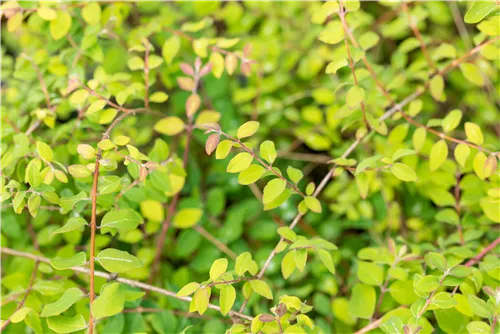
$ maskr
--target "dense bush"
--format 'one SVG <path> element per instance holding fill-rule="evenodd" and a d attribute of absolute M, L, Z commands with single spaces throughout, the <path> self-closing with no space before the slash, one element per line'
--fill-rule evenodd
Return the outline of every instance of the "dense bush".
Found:
<path fill-rule="evenodd" d="M 2 329 L 7 333 L 186 333 L 500 333 L 500 273 L 498 225 L 500 221 L 499 122 L 500 9 L 498 2 L 282 2 L 10 2 L 2 2 L 2 151 L 1 155 Z"/>

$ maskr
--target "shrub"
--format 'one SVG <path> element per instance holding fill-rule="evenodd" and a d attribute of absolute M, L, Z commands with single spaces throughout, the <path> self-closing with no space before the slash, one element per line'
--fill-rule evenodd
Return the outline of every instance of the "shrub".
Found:
<path fill-rule="evenodd" d="M 498 2 L 276 2 L 7 2 L 2 3 L 2 206 L 2 329 L 7 333 L 33 332 L 166 333 L 432 333 L 498 333 L 500 266 L 498 256 L 500 209 L 498 85 L 500 14 Z"/>

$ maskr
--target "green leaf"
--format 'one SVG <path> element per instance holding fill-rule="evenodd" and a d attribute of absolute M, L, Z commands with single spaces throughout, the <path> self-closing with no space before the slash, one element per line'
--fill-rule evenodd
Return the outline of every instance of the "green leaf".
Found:
<path fill-rule="evenodd" d="M 242 276 L 248 271 L 252 261 L 252 257 L 251 253 L 247 252 L 243 252 L 236 258 L 235 265 L 235 274 L 241 277 Z"/>
<path fill-rule="evenodd" d="M 417 176 L 415 172 L 408 166 L 402 163 L 395 163 L 395 164 L 391 166 L 391 172 L 399 179 L 406 182 L 413 182 L 417 181 Z"/>
<path fill-rule="evenodd" d="M 474 171 L 478 177 L 483 181 L 486 177 L 485 170 L 485 166 L 487 159 L 486 155 L 482 152 L 478 152 L 475 156 L 473 160 L 473 167 Z"/>
<path fill-rule="evenodd" d="M 99 319 L 112 316 L 118 314 L 122 312 L 125 304 L 125 290 L 120 283 L 114 283 L 107 284 L 103 287 L 100 295 L 95 299 L 91 305 L 91 311 L 95 319 Z"/>
<path fill-rule="evenodd" d="M 260 179 L 266 172 L 265 168 L 261 166 L 256 164 L 252 164 L 246 169 L 241 172 L 238 177 L 238 183 L 244 185 L 248 185 L 254 183 Z"/>
<path fill-rule="evenodd" d="M 493 1 L 478 1 L 474 2 L 465 15 L 464 20 L 466 23 L 471 24 L 477 23 L 484 19 L 486 16 L 496 8 L 496 3 Z"/>
<path fill-rule="evenodd" d="M 271 290 L 267 283 L 261 280 L 253 280 L 249 281 L 253 291 L 262 296 L 268 299 L 273 299 L 273 295 Z"/>
<path fill-rule="evenodd" d="M 462 117 L 462 113 L 460 110 L 456 109 L 454 110 L 453 110 L 443 119 L 442 123 L 443 131 L 447 133 L 453 131 L 460 123 Z"/>
<path fill-rule="evenodd" d="M 80 217 L 72 217 L 67 221 L 65 225 L 58 229 L 52 232 L 52 234 L 59 234 L 69 232 L 75 230 L 77 230 L 86 225 L 87 225 L 87 221 L 84 218 Z"/>
<path fill-rule="evenodd" d="M 71 257 L 67 258 L 56 257 L 50 260 L 50 263 L 52 267 L 58 270 L 64 270 L 69 269 L 73 267 L 84 265 L 86 262 L 86 253 L 82 251 L 76 254 Z"/>
<path fill-rule="evenodd" d="M 370 319 L 375 311 L 376 295 L 375 289 L 371 286 L 360 283 L 353 285 L 351 297 L 349 301 L 348 306 L 349 314 L 354 317 L 365 319 Z"/>
<path fill-rule="evenodd" d="M 184 286 L 177 294 L 177 296 L 182 296 L 180 297 L 187 296 L 188 296 L 192 294 L 200 288 L 200 284 L 196 282 L 191 282 Z"/>
<path fill-rule="evenodd" d="M 404 149 L 399 149 L 393 154 L 392 159 L 394 161 L 406 156 L 415 155 L 416 153 L 416 151 L 409 149 L 402 148 Z"/>
<path fill-rule="evenodd" d="M 98 2 L 89 2 L 82 10 L 81 15 L 82 13 L 82 18 L 90 25 L 97 25 L 100 23 L 101 17 L 101 8 Z"/>
<path fill-rule="evenodd" d="M 275 160 L 277 156 L 277 153 L 275 147 L 274 142 L 270 141 L 271 140 L 267 140 L 263 142 L 262 142 L 260 146 L 260 156 L 266 161 L 270 164 L 272 165 Z"/>
<path fill-rule="evenodd" d="M 222 315 L 227 315 L 231 309 L 235 301 L 236 297 L 236 292 L 233 286 L 229 285 L 225 285 L 221 288 L 219 301 Z"/>
<path fill-rule="evenodd" d="M 456 300 L 452 297 L 450 293 L 444 292 L 438 292 L 433 298 L 431 302 L 431 305 L 435 306 L 441 309 L 448 309 L 453 307 L 457 304 Z"/>
<path fill-rule="evenodd" d="M 173 226 L 179 228 L 189 228 L 197 224 L 203 215 L 203 211 L 199 209 L 193 208 L 185 208 L 187 209 L 182 209 L 177 212 L 173 219 Z"/>
<path fill-rule="evenodd" d="M 491 327 L 486 323 L 482 321 L 473 321 L 469 323 L 468 323 L 466 327 L 469 334 L 470 333 L 476 334 L 483 333 L 491 333 Z"/>
<path fill-rule="evenodd" d="M 127 63 L 129 69 L 133 71 L 136 70 L 143 70 L 145 65 L 144 61 L 141 57 L 137 56 L 134 56 L 130 58 Z"/>
<path fill-rule="evenodd" d="M 151 102 L 160 103 L 166 102 L 169 97 L 169 95 L 163 92 L 156 92 L 152 94 L 149 99 L 150 99 Z"/>
<path fill-rule="evenodd" d="M 301 272 L 304 270 L 307 262 L 307 249 L 297 249 L 294 253 L 294 258 L 296 266 L 297 269 Z"/>
<path fill-rule="evenodd" d="M 447 267 L 447 262 L 445 257 L 441 254 L 434 252 L 430 252 L 425 255 L 425 260 L 428 265 L 432 268 L 434 269 L 435 268 L 442 271 L 446 271 Z"/>
<path fill-rule="evenodd" d="M 101 251 L 95 258 L 101 265 L 105 269 L 109 272 L 120 273 L 128 271 L 134 269 L 142 267 L 144 265 L 141 260 L 125 251 L 120 250 L 111 248 L 108 248 Z"/>
<path fill-rule="evenodd" d="M 57 12 L 57 18 L 51 21 L 50 22 L 50 34 L 54 40 L 58 40 L 66 36 L 71 28 L 72 20 L 71 16 L 68 11 L 61 10 Z"/>
<path fill-rule="evenodd" d="M 183 120 L 176 116 L 169 116 L 171 117 L 166 117 L 160 120 L 154 125 L 154 129 L 158 132 L 164 134 L 168 136 L 173 136 L 183 131 L 185 127 Z"/>
<path fill-rule="evenodd" d="M 429 275 L 423 277 L 417 281 L 414 285 L 415 288 L 423 292 L 430 292 L 436 290 L 439 286 L 439 279 L 437 276 Z"/>
<path fill-rule="evenodd" d="M 181 46 L 181 42 L 180 37 L 176 36 L 178 35 L 173 35 L 173 36 L 167 39 L 164 43 L 162 47 L 162 55 L 166 62 L 171 66 L 172 62 L 176 55 L 179 51 Z"/>
<path fill-rule="evenodd" d="M 284 203 L 290 196 L 292 194 L 292 190 L 286 188 L 276 199 L 264 205 L 264 209 L 265 211 L 273 209 L 278 207 Z"/>
<path fill-rule="evenodd" d="M 463 167 L 465 167 L 465 164 L 468 158 L 470 153 L 470 149 L 468 145 L 461 143 L 456 146 L 454 151 L 454 155 L 457 162 Z"/>
<path fill-rule="evenodd" d="M 285 226 L 277 228 L 277 231 L 280 236 L 291 241 L 295 241 L 297 238 L 297 237 L 296 233 L 286 226 Z"/>
<path fill-rule="evenodd" d="M 444 101 L 444 80 L 442 76 L 438 75 L 435 75 L 430 81 L 430 92 L 433 98 L 438 101 Z"/>
<path fill-rule="evenodd" d="M 253 156 L 250 153 L 244 152 L 238 154 L 230 160 L 226 171 L 229 173 L 237 173 L 242 171 L 248 168 L 253 160 Z M 217 156 L 217 151 L 216 154 Z"/>
<path fill-rule="evenodd" d="M 36 146 L 38 153 L 38 154 L 43 160 L 47 162 L 51 162 L 53 159 L 53 153 L 51 148 L 50 147 L 50 146 L 43 142 L 38 141 L 36 142 Z"/>
<path fill-rule="evenodd" d="M 473 313 L 480 317 L 485 318 L 491 318 L 493 315 L 493 311 L 491 307 L 483 300 L 472 294 L 470 294 L 466 297 L 468 297 L 468 301 L 470 306 Z"/>
<path fill-rule="evenodd" d="M 249 137 L 256 133 L 260 125 L 260 123 L 255 121 L 249 121 L 241 125 L 237 131 L 237 137 L 240 139 L 244 138 Z"/>
<path fill-rule="evenodd" d="M 232 141 L 228 140 L 224 140 L 218 144 L 216 151 L 216 158 L 217 160 L 226 158 L 230 152 L 234 144 Z"/>
<path fill-rule="evenodd" d="M 463 265 L 458 265 L 452 268 L 451 268 L 449 273 L 451 276 L 460 277 L 465 277 L 469 276 L 472 272 L 472 269 Z"/>
<path fill-rule="evenodd" d="M 429 158 L 430 170 L 433 171 L 437 170 L 446 160 L 448 155 L 448 147 L 445 140 L 444 139 L 437 142 L 433 145 L 431 149 Z"/>
<path fill-rule="evenodd" d="M 322 211 L 322 209 L 320 201 L 316 198 L 312 196 L 306 196 L 304 199 L 307 206 L 310 210 L 316 213 L 321 213 Z"/>
<path fill-rule="evenodd" d="M 335 274 L 335 270 L 334 263 L 332 257 L 329 252 L 323 249 L 318 249 L 316 250 L 321 260 L 327 269 L 333 274 Z"/>
<path fill-rule="evenodd" d="M 469 122 L 465 122 L 465 130 L 468 141 L 477 145 L 482 145 L 484 141 L 484 137 L 480 127 L 477 124 Z"/>
<path fill-rule="evenodd" d="M 69 333 L 85 329 L 87 326 L 85 319 L 82 315 L 77 315 L 73 317 L 60 316 L 56 316 L 47 318 L 47 324 L 50 329 L 57 333 Z"/>
<path fill-rule="evenodd" d="M 298 184 L 299 181 L 303 178 L 303 174 L 302 171 L 291 166 L 288 166 L 287 169 L 287 173 L 288 177 L 292 180 L 293 183 Z"/>
<path fill-rule="evenodd" d="M 365 92 L 364 89 L 356 85 L 356 86 L 351 87 L 347 93 L 346 101 L 348 106 L 351 108 L 355 107 L 364 101 L 365 96 Z"/>
<path fill-rule="evenodd" d="M 210 288 L 203 288 L 198 290 L 197 290 L 193 298 L 198 312 L 200 314 L 202 314 L 207 310 L 211 291 Z"/>
<path fill-rule="evenodd" d="M 329 63 L 326 68 L 326 74 L 335 74 L 339 69 L 348 65 L 348 63 L 347 59 L 343 58 L 344 59 L 335 60 Z"/>
<path fill-rule="evenodd" d="M 214 261 L 210 269 L 209 275 L 210 277 L 213 281 L 220 277 L 220 276 L 226 272 L 228 265 L 228 260 L 224 258 L 221 258 Z"/>
<path fill-rule="evenodd" d="M 363 50 L 367 50 L 371 48 L 377 44 L 379 42 L 380 38 L 375 32 L 371 31 L 369 31 L 360 36 L 359 40 L 359 44 Z"/>
<path fill-rule="evenodd" d="M 295 257 L 295 252 L 297 252 L 293 250 L 288 252 L 287 252 L 283 258 L 281 264 L 281 271 L 284 279 L 288 279 L 292 274 L 295 270 L 296 266 Z"/>
<path fill-rule="evenodd" d="M 425 128 L 419 128 L 415 130 L 415 131 L 412 138 L 414 149 L 418 152 L 421 150 L 425 142 L 427 134 L 427 132 Z"/>
<path fill-rule="evenodd" d="M 64 292 L 64 293 L 56 302 L 44 305 L 43 309 L 40 315 L 42 317 L 48 317 L 58 315 L 70 308 L 74 304 L 80 300 L 85 296 L 84 292 L 78 288 L 70 288 Z"/>
<path fill-rule="evenodd" d="M 267 204 L 271 202 L 277 198 L 282 194 L 286 187 L 286 182 L 283 180 L 279 178 L 275 178 L 267 183 L 268 184 L 264 187 L 262 200 L 263 204 Z"/>
<path fill-rule="evenodd" d="M 142 223 L 142 218 L 140 214 L 135 211 L 131 209 L 123 209 L 121 210 L 112 210 L 105 214 L 105 215 L 101 221 L 100 227 L 103 234 L 116 229 L 121 233 L 125 233 L 134 229 L 140 224 Z"/>
<path fill-rule="evenodd" d="M 460 65 L 460 69 L 465 78 L 470 82 L 478 86 L 483 86 L 485 82 L 484 79 L 483 75 L 481 71 L 477 65 L 470 63 L 465 63 Z"/>
<path fill-rule="evenodd" d="M 318 38 L 321 41 L 328 44 L 336 44 L 344 39 L 344 31 L 342 25 L 342 24 L 339 20 L 335 20 L 329 22 L 319 35 Z"/>
<path fill-rule="evenodd" d="M 359 261 L 358 263 L 357 276 L 360 281 L 366 284 L 377 286 L 383 284 L 384 275 L 384 271 L 382 267 L 373 263 L 369 262 Z"/>

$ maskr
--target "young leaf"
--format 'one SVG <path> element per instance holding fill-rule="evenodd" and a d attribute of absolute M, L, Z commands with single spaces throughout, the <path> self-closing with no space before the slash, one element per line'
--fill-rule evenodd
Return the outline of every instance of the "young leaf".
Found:
<path fill-rule="evenodd" d="M 462 117 L 462 113 L 460 110 L 456 109 L 454 110 L 453 110 L 443 119 L 442 123 L 443 131 L 447 133 L 453 131 L 460 123 Z"/>
<path fill-rule="evenodd" d="M 224 258 L 222 258 L 214 261 L 210 269 L 209 275 L 211 280 L 215 280 L 220 277 L 220 276 L 226 272 L 228 265 L 228 260 Z"/>
<path fill-rule="evenodd" d="M 358 86 L 353 86 L 348 91 L 346 100 L 347 104 L 350 108 L 356 107 L 359 104 L 363 102 L 365 97 L 365 93 L 364 89 Z"/>
<path fill-rule="evenodd" d="M 50 260 L 50 265 L 54 268 L 58 270 L 63 270 L 78 266 L 84 265 L 86 262 L 86 253 L 82 251 L 82 252 L 76 254 L 71 257 L 67 258 L 56 257 Z"/>
<path fill-rule="evenodd" d="M 266 172 L 266 169 L 261 166 L 256 164 L 252 164 L 246 169 L 241 172 L 238 177 L 238 183 L 244 185 L 248 185 L 254 183 L 260 179 Z"/>
<path fill-rule="evenodd" d="M 483 133 L 482 133 L 481 129 L 477 124 L 469 122 L 465 122 L 465 130 L 468 141 L 477 145 L 482 145 L 484 141 Z"/>
<path fill-rule="evenodd" d="M 292 251 L 287 252 L 283 258 L 281 264 L 281 271 L 284 279 L 288 279 L 293 273 L 294 272 L 296 267 L 295 256 L 296 251 L 292 249 Z"/>
<path fill-rule="evenodd" d="M 413 182 L 417 181 L 417 176 L 413 170 L 408 166 L 402 163 L 395 163 L 391 168 L 391 172 L 399 179 L 406 182 Z"/>
<path fill-rule="evenodd" d="M 66 224 L 60 228 L 52 232 L 52 234 L 57 234 L 64 233 L 79 229 L 84 226 L 87 225 L 87 221 L 84 218 L 80 217 L 73 217 L 68 220 Z"/>
<path fill-rule="evenodd" d="M 85 329 L 87 326 L 84 316 L 80 314 L 73 317 L 61 316 L 55 316 L 47 318 L 47 324 L 50 329 L 57 333 L 69 333 L 74 332 Z"/>
<path fill-rule="evenodd" d="M 290 179 L 296 184 L 303 178 L 303 174 L 302 171 L 291 166 L 288 166 L 287 169 L 287 174 Z"/>
<path fill-rule="evenodd" d="M 244 138 L 249 137 L 256 133 L 260 125 L 260 123 L 255 121 L 249 121 L 240 126 L 237 132 L 237 137 L 240 139 Z"/>
<path fill-rule="evenodd" d="M 271 202 L 277 198 L 282 194 L 286 187 L 286 182 L 280 178 L 276 178 L 268 182 L 263 191 L 263 196 L 262 198 L 263 204 L 267 204 Z"/>
<path fill-rule="evenodd" d="M 218 144 L 216 151 L 216 159 L 223 159 L 227 157 L 231 150 L 234 144 L 232 141 L 228 140 L 224 140 Z"/>
<path fill-rule="evenodd" d="M 464 20 L 466 23 L 471 24 L 477 23 L 484 19 L 488 14 L 496 8 L 495 2 L 491 1 L 478 1 L 474 2 L 465 15 Z"/>
<path fill-rule="evenodd" d="M 195 304 L 198 312 L 201 315 L 207 310 L 211 291 L 210 288 L 203 288 L 198 290 L 197 290 L 193 298 Z"/>
<path fill-rule="evenodd" d="M 203 211 L 199 209 L 193 208 L 185 208 L 187 209 L 182 209 L 177 212 L 173 219 L 173 226 L 179 228 L 186 229 L 184 228 L 189 228 L 197 224 L 201 218 L 203 214 Z"/>
<path fill-rule="evenodd" d="M 248 270 L 250 266 L 252 259 L 252 255 L 248 252 L 243 252 L 243 253 L 239 255 L 236 259 L 235 264 L 235 271 L 236 275 L 240 276 L 240 277 L 244 275 Z"/>
<path fill-rule="evenodd" d="M 433 98 L 438 101 L 444 101 L 444 80 L 442 76 L 440 75 L 435 75 L 430 81 L 430 92 Z"/>
<path fill-rule="evenodd" d="M 304 199 L 307 206 L 310 210 L 316 213 L 321 213 L 322 211 L 322 209 L 320 201 L 316 198 L 312 196 L 306 196 Z"/>
<path fill-rule="evenodd" d="M 318 249 L 316 250 L 321 260 L 327 269 L 333 274 L 335 274 L 335 270 L 334 263 L 332 257 L 329 252 L 323 249 Z"/>
<path fill-rule="evenodd" d="M 253 156 L 247 152 L 243 152 L 238 154 L 230 160 L 226 171 L 229 173 L 237 173 L 242 171 L 248 168 L 253 160 Z"/>
<path fill-rule="evenodd" d="M 220 293 L 220 297 L 219 301 L 222 315 L 227 315 L 231 309 L 235 301 L 236 297 L 236 292 L 233 286 L 229 285 L 224 285 L 221 289 Z"/>
<path fill-rule="evenodd" d="M 179 133 L 184 130 L 185 126 L 184 122 L 178 117 L 176 116 L 169 116 L 171 117 L 167 117 L 160 120 L 154 125 L 154 129 L 158 132 L 164 134 L 168 136 L 173 136 Z"/>
<path fill-rule="evenodd" d="M 294 253 L 294 258 L 297 270 L 298 269 L 302 273 L 305 268 L 307 260 L 307 249 L 296 249 Z"/>
<path fill-rule="evenodd" d="M 375 289 L 371 286 L 357 282 L 352 289 L 352 293 L 348 305 L 348 311 L 351 316 L 360 318 L 365 319 L 370 319 L 375 311 L 376 295 Z"/>
<path fill-rule="evenodd" d="M 445 257 L 441 254 L 434 252 L 430 252 L 425 255 L 425 260 L 428 265 L 432 268 L 436 268 L 442 271 L 446 271 L 447 266 L 447 262 Z"/>
<path fill-rule="evenodd" d="M 465 164 L 468 158 L 470 153 L 470 149 L 468 145 L 464 144 L 461 143 L 456 146 L 454 151 L 454 155 L 457 162 L 463 167 L 465 167 Z"/>
<path fill-rule="evenodd" d="M 273 299 L 273 295 L 271 290 L 268 285 L 264 281 L 260 280 L 252 280 L 251 279 L 250 284 L 254 292 L 268 299 Z"/>
<path fill-rule="evenodd" d="M 377 286 L 383 284 L 384 275 L 384 271 L 382 267 L 373 263 L 369 262 L 359 261 L 358 264 L 357 276 L 360 281 L 366 284 Z"/>
<path fill-rule="evenodd" d="M 429 162 L 431 171 L 435 171 L 436 170 L 445 162 L 448 155 L 448 147 L 445 140 L 440 140 L 432 146 L 430 153 Z"/>
<path fill-rule="evenodd" d="M 50 146 L 43 142 L 38 141 L 36 142 L 36 146 L 38 153 L 38 154 L 43 160 L 47 162 L 51 162 L 53 159 L 53 153 L 51 148 L 50 147 Z"/>
<path fill-rule="evenodd" d="M 128 271 L 134 269 L 142 267 L 144 265 L 141 260 L 125 251 L 120 250 L 111 248 L 108 248 L 101 251 L 95 258 L 101 265 L 105 269 L 109 272 L 120 273 Z"/>
<path fill-rule="evenodd" d="M 262 142 L 260 146 L 260 156 L 266 161 L 270 164 L 273 164 L 277 156 L 277 153 L 275 147 L 274 142 L 270 141 L 271 140 L 267 140 L 263 142 Z"/>
<path fill-rule="evenodd" d="M 184 286 L 177 294 L 177 296 L 183 297 L 184 296 L 188 296 L 192 294 L 200 288 L 200 284 L 195 282 L 191 282 Z"/>
<path fill-rule="evenodd" d="M 91 311 L 95 319 L 99 319 L 112 316 L 121 313 L 124 307 L 125 303 L 125 290 L 120 283 L 111 283 L 104 286 L 100 295 L 92 302 L 91 307 Z"/>
<path fill-rule="evenodd" d="M 85 296 L 84 292 L 78 288 L 70 288 L 64 292 L 64 293 L 58 300 L 53 303 L 48 304 L 44 305 L 43 309 L 40 315 L 42 317 L 48 317 L 58 315 L 70 308 L 74 304 L 80 300 Z"/>
<path fill-rule="evenodd" d="M 112 210 L 105 214 L 102 220 L 100 225 L 101 229 L 101 233 L 105 233 L 113 229 L 117 229 L 123 234 L 136 228 L 140 224 L 142 223 L 142 218 L 140 214 L 135 211 L 131 209 L 124 209 L 120 210 Z"/>

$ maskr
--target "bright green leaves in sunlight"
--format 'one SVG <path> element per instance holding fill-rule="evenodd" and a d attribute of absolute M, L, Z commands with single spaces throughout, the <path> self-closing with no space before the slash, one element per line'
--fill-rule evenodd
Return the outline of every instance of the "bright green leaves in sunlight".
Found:
<path fill-rule="evenodd" d="M 472 3 L 472 4 L 466 13 L 464 17 L 464 22 L 471 24 L 480 22 L 482 20 L 491 12 L 497 7 L 495 1 L 478 1 Z"/>
<path fill-rule="evenodd" d="M 268 299 L 273 299 L 273 294 L 268 284 L 262 280 L 250 280 L 250 285 L 253 291 L 262 296 Z"/>
<path fill-rule="evenodd" d="M 261 166 L 256 164 L 252 164 L 246 169 L 241 172 L 238 177 L 238 183 L 244 185 L 248 185 L 254 183 L 260 179 L 266 172 L 265 168 Z"/>
<path fill-rule="evenodd" d="M 417 176 L 415 172 L 408 166 L 402 163 L 395 163 L 395 164 L 391 166 L 391 172 L 399 179 L 406 182 L 413 182 L 417 180 Z"/>
<path fill-rule="evenodd" d="M 47 324 L 50 329 L 57 333 L 69 333 L 74 332 L 85 329 L 87 326 L 85 319 L 82 315 L 77 315 L 73 317 L 69 316 L 56 316 L 47 318 Z"/>
<path fill-rule="evenodd" d="M 108 248 L 101 251 L 95 258 L 101 265 L 105 269 L 109 272 L 120 273 L 139 268 L 143 266 L 143 264 L 141 260 L 125 251 L 120 250 L 111 248 Z"/>
<path fill-rule="evenodd" d="M 271 202 L 280 196 L 285 189 L 286 187 L 286 181 L 283 180 L 279 178 L 275 178 L 267 183 L 268 184 L 264 187 L 262 200 L 264 204 L 267 204 Z"/>
<path fill-rule="evenodd" d="M 277 153 L 275 147 L 274 142 L 267 140 L 263 142 L 262 142 L 260 146 L 260 156 L 266 161 L 270 164 L 272 165 L 275 160 L 277 156 Z"/>
<path fill-rule="evenodd" d="M 101 291 L 100 295 L 95 299 L 91 305 L 91 311 L 93 315 L 96 319 L 100 319 L 106 317 L 112 316 L 119 313 L 123 310 L 126 299 L 125 291 L 123 286 L 119 283 L 111 283 L 104 286 Z"/>
<path fill-rule="evenodd" d="M 245 152 L 243 152 L 238 154 L 233 158 L 231 159 L 227 167 L 226 171 L 229 173 L 237 173 L 243 171 L 249 167 L 252 162 L 253 158 L 252 154 Z"/>
<path fill-rule="evenodd" d="M 212 266 L 211 266 L 209 274 L 210 274 L 210 279 L 215 280 L 219 278 L 220 276 L 226 272 L 228 265 L 228 261 L 224 257 L 213 262 Z"/>
<path fill-rule="evenodd" d="M 83 291 L 77 288 L 71 288 L 66 290 L 62 296 L 58 300 L 53 303 L 45 305 L 40 315 L 42 317 L 48 317 L 58 315 L 65 311 L 78 301 L 82 299 L 85 295 Z"/>
<path fill-rule="evenodd" d="M 448 156 L 448 148 L 447 144 L 445 140 L 440 140 L 433 145 L 431 149 L 429 158 L 430 170 L 432 171 L 436 171 L 446 160 Z"/>
<path fill-rule="evenodd" d="M 112 232 L 113 230 L 117 230 L 121 233 L 125 233 L 134 229 L 142 222 L 142 217 L 138 213 L 133 210 L 129 209 L 125 209 L 121 210 L 116 210 L 110 211 L 105 215 L 101 221 L 100 227 L 102 233 Z"/>
<path fill-rule="evenodd" d="M 249 137 L 256 133 L 260 125 L 260 123 L 255 121 L 249 121 L 239 127 L 237 133 L 237 137 L 240 139 L 244 138 Z"/>
<path fill-rule="evenodd" d="M 223 286 L 220 291 L 219 305 L 220 305 L 222 315 L 227 315 L 233 306 L 236 299 L 236 291 L 234 287 L 230 285 L 223 285 Z"/>
<path fill-rule="evenodd" d="M 203 211 L 199 209 L 193 208 L 185 208 L 187 209 L 182 209 L 177 212 L 173 219 L 173 226 L 179 228 L 184 229 L 189 228 L 197 224 L 203 215 Z"/>
<path fill-rule="evenodd" d="M 50 263 L 52 267 L 58 270 L 63 270 L 78 266 L 84 265 L 86 262 L 86 253 L 84 252 L 80 252 L 68 258 L 58 257 L 56 257 L 50 260 Z"/>
<path fill-rule="evenodd" d="M 154 129 L 158 132 L 164 134 L 168 136 L 173 136 L 178 134 L 184 130 L 185 126 L 184 122 L 179 117 L 175 116 L 171 116 L 162 119 L 159 121 L 154 125 Z"/>
<path fill-rule="evenodd" d="M 477 145 L 482 145 L 484 141 L 483 133 L 482 133 L 481 129 L 477 124 L 469 122 L 466 122 L 464 126 L 465 127 L 465 131 L 467 138 L 468 141 Z"/>
<path fill-rule="evenodd" d="M 372 286 L 360 283 L 358 283 L 353 286 L 352 290 L 352 294 L 348 304 L 348 308 L 349 312 L 352 316 L 364 319 L 370 319 L 374 312 L 375 311 L 376 295 L 375 289 Z"/>

